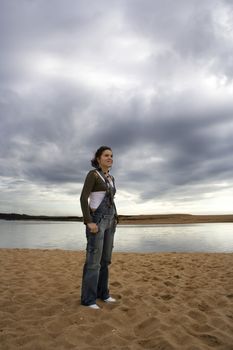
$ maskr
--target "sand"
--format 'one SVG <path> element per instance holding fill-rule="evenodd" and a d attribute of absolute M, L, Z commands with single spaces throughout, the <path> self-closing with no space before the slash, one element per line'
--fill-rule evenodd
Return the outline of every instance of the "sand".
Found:
<path fill-rule="evenodd" d="M 119 223 L 122 224 L 133 224 L 131 225 L 140 224 L 183 224 L 206 223 L 233 223 L 233 215 L 203 215 L 181 214 L 160 214 L 158 215 L 132 215 L 134 216 L 126 215 L 119 215 Z"/>
<path fill-rule="evenodd" d="M 80 284 L 85 253 L 76 251 L 13 249 L 0 249 L 0 350 L 28 349 L 32 350 L 89 349 L 97 350 L 108 349 L 136 350 L 145 349 L 172 350 L 205 350 L 210 349 L 233 350 L 233 254 L 206 253 L 114 253 L 110 273 L 110 294 L 118 300 L 114 306 L 98 301 L 101 310 L 92 310 L 80 305 Z"/>

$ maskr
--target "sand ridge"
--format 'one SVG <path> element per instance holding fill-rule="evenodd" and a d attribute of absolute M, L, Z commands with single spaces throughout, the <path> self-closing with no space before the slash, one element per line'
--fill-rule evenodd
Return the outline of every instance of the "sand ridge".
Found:
<path fill-rule="evenodd" d="M 82 271 L 85 253 L 76 251 L 19 249 L 0 249 L 0 350 L 29 350 L 76 349 L 95 350 L 110 349 L 135 350 L 148 349 L 171 350 L 207 350 L 212 349 L 233 350 L 233 254 L 213 253 L 114 253 L 110 270 L 110 288 L 112 296 L 119 300 L 114 306 L 98 301 L 102 310 L 92 310 L 80 305 L 80 290 Z"/>
<path fill-rule="evenodd" d="M 185 224 L 206 223 L 233 223 L 233 215 L 229 214 L 223 215 L 204 215 L 182 214 L 157 214 L 155 215 L 119 215 L 119 223 L 122 224 L 147 224 L 145 225 L 152 224 Z"/>

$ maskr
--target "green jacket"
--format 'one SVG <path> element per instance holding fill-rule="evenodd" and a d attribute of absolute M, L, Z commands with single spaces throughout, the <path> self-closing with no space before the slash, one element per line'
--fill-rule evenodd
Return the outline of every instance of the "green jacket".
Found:
<path fill-rule="evenodd" d="M 92 219 L 88 202 L 88 198 L 89 198 L 91 192 L 104 191 L 108 190 L 107 189 L 107 185 L 103 180 L 98 174 L 95 169 L 91 169 L 88 173 L 85 179 L 80 198 L 80 202 L 83 215 L 83 218 L 84 224 L 91 223 Z M 114 177 L 111 175 L 113 183 L 114 183 Z"/>

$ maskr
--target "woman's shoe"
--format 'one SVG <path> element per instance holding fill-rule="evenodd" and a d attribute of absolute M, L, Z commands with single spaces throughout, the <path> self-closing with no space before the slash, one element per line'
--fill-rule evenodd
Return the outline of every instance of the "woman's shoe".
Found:
<path fill-rule="evenodd" d="M 104 302 L 111 303 L 117 302 L 116 301 L 116 299 L 111 297 L 112 296 L 108 297 L 108 298 L 104 300 Z"/>
<path fill-rule="evenodd" d="M 100 309 L 100 307 L 96 304 L 91 304 L 93 305 L 88 305 L 89 308 L 96 309 Z"/>

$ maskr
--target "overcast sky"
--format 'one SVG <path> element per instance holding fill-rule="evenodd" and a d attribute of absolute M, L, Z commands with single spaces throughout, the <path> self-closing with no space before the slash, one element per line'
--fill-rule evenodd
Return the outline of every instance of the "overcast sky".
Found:
<path fill-rule="evenodd" d="M 233 18 L 233 2 L 225 0 L 162 0 L 0 0 L 0 212 L 11 212 L 52 215 L 81 215 L 79 197 L 86 174 L 91 169 L 90 160 L 98 147 L 105 144 L 113 148 L 114 163 L 111 171 L 115 178 L 117 187 L 116 202 L 119 214 L 172 213 L 233 213 Z"/>

